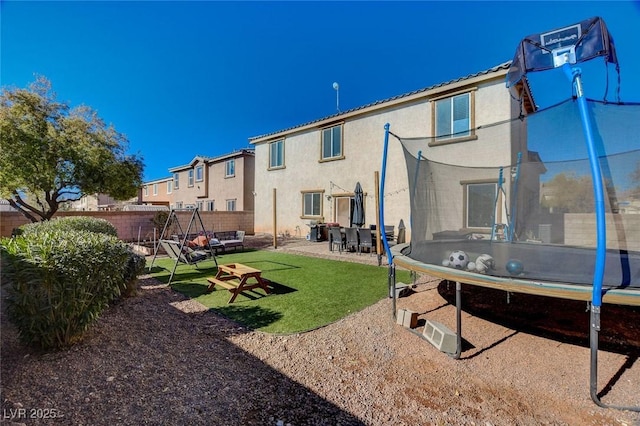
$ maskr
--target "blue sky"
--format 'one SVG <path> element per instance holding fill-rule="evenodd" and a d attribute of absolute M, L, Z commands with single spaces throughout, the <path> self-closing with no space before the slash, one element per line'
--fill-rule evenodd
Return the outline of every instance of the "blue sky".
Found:
<path fill-rule="evenodd" d="M 38 73 L 48 78 L 61 101 L 92 106 L 106 122 L 111 123 L 130 140 L 129 151 L 143 155 L 145 162 L 145 181 L 169 176 L 168 168 L 188 163 L 196 155 L 217 156 L 250 146 L 247 139 L 321 118 L 336 113 L 336 94 L 332 82 L 339 82 L 339 106 L 342 111 L 484 70 L 511 59 L 522 37 L 573 24 L 593 16 L 602 16 L 615 40 L 621 69 L 621 100 L 640 101 L 640 1 L 470 2 L 153 2 L 28 2 L 6 1 L 0 2 L 1 23 L 0 79 L 2 86 L 26 87 Z M 536 97 L 541 107 L 571 95 L 570 86 L 564 81 L 533 80 Z M 584 66 L 584 80 L 587 96 L 602 99 L 604 67 L 600 61 Z M 612 76 L 608 98 L 614 101 Z"/>

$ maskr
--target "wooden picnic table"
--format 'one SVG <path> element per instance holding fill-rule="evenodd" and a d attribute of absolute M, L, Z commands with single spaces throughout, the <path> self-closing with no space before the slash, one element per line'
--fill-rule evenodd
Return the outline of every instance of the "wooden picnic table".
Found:
<path fill-rule="evenodd" d="M 231 263 L 233 264 L 218 265 L 218 272 L 214 278 L 208 278 L 207 281 L 209 282 L 208 291 L 213 291 L 216 285 L 227 289 L 233 294 L 227 303 L 232 303 L 239 294 L 246 290 L 251 290 L 258 287 L 263 289 L 265 293 L 270 294 L 266 281 L 262 279 L 260 270 L 238 263 Z"/>

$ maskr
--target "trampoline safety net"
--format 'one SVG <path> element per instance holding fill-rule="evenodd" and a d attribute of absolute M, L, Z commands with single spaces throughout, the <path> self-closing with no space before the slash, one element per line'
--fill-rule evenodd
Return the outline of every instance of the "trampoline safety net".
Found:
<path fill-rule="evenodd" d="M 596 230 L 593 188 L 587 150 L 577 102 L 571 99 L 558 105 L 518 119 L 475 129 L 460 142 L 431 138 L 398 138 L 402 144 L 407 165 L 411 207 L 411 243 L 402 253 L 420 262 L 502 277 L 520 277 L 524 279 L 591 285 L 595 261 Z M 604 283 L 611 286 L 633 286 L 640 282 L 640 105 L 607 103 L 588 101 L 606 194 L 607 252 Z"/>

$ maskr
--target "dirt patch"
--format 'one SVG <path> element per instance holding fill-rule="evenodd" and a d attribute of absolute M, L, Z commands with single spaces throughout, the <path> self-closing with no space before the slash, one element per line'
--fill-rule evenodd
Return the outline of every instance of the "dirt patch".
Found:
<path fill-rule="evenodd" d="M 111 306 L 80 344 L 61 352 L 39 353 L 21 345 L 3 310 L 1 321 L 2 423 L 92 425 L 132 424 L 335 425 L 539 425 L 640 425 L 640 414 L 598 407 L 589 398 L 589 353 L 585 305 L 547 299 L 532 299 L 474 288 L 463 288 L 463 333 L 465 344 L 461 360 L 453 360 L 420 337 L 421 327 L 412 332 L 394 323 L 391 300 L 387 299 L 335 323 L 308 333 L 282 336 L 251 331 L 196 304 L 148 277 L 140 281 L 139 295 Z M 606 403 L 640 406 L 639 317 L 638 309 L 604 307 L 602 339 L 604 349 L 599 352 L 598 386 Z M 439 321 L 455 330 L 454 286 L 421 276 L 411 295 L 397 300 L 397 307 L 419 311 L 421 325 L 427 319 Z"/>

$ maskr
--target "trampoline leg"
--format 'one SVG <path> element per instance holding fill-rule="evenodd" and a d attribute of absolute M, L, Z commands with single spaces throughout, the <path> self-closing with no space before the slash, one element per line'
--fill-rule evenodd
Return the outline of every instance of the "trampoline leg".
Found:
<path fill-rule="evenodd" d="M 597 387 L 598 363 L 598 343 L 600 327 L 600 306 L 594 306 L 592 303 L 591 307 L 590 322 L 590 359 L 591 363 L 590 374 L 590 392 L 591 398 L 595 404 L 601 407 L 638 412 L 640 412 L 640 407 L 634 407 L 616 406 L 604 404 L 599 398 Z"/>
<path fill-rule="evenodd" d="M 392 262 L 389 266 L 388 285 L 389 290 L 392 298 L 392 314 L 395 321 L 397 315 L 396 310 L 396 289 L 395 270 L 395 266 Z"/>
<path fill-rule="evenodd" d="M 461 307 L 462 303 L 461 288 L 461 283 L 456 281 L 456 337 L 457 341 L 455 354 L 451 354 L 450 356 L 455 359 L 459 359 L 461 355 L 462 350 L 461 323 Z"/>
<path fill-rule="evenodd" d="M 599 399 L 597 393 L 597 380 L 598 364 L 597 360 L 598 352 L 598 345 L 600 325 L 600 307 L 598 306 L 591 305 L 590 320 L 590 394 L 592 399 L 598 406 L 605 407 L 605 406 Z"/>

